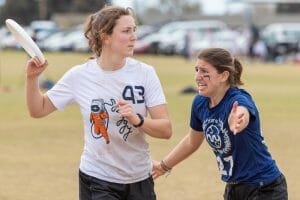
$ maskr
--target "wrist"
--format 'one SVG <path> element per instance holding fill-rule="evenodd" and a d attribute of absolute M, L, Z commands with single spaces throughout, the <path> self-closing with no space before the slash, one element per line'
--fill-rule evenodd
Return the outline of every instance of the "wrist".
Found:
<path fill-rule="evenodd" d="M 172 169 L 172 168 L 166 165 L 163 159 L 162 161 L 161 159 L 160 163 L 160 167 L 162 170 L 163 171 L 166 173 L 170 174 Z"/>
<path fill-rule="evenodd" d="M 132 125 L 136 128 L 141 127 L 144 123 L 144 118 L 141 114 L 137 113 L 136 114 L 138 117 L 140 121 L 138 122 L 140 123 L 134 124 Z"/>
<path fill-rule="evenodd" d="M 29 81 L 34 82 L 38 82 L 38 76 L 29 74 L 26 74 L 26 80 Z"/>

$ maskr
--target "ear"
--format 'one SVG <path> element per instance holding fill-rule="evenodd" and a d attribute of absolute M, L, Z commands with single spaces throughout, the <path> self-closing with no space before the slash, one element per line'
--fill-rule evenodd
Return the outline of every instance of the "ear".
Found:
<path fill-rule="evenodd" d="M 230 73 L 227 71 L 225 71 L 221 73 L 221 81 L 223 82 L 227 82 L 229 78 Z"/>
<path fill-rule="evenodd" d="M 99 38 L 100 36 L 100 40 L 102 41 L 102 44 L 108 44 L 108 35 L 104 33 L 100 33 Z"/>

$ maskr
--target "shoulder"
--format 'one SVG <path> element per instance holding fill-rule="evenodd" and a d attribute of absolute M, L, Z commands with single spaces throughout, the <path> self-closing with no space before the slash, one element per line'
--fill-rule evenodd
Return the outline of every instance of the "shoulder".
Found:
<path fill-rule="evenodd" d="M 249 92 L 248 92 L 244 89 L 233 87 L 231 87 L 228 92 L 227 95 L 228 99 L 230 99 L 234 101 L 239 100 L 245 100 L 252 101 L 252 98 Z"/>
<path fill-rule="evenodd" d="M 207 104 L 208 98 L 200 95 L 196 95 L 194 98 L 192 105 L 193 108 L 199 108 Z"/>
<path fill-rule="evenodd" d="M 72 74 L 74 75 L 85 74 L 83 73 L 93 72 L 96 65 L 96 63 L 95 59 L 91 59 L 89 60 L 84 63 L 76 65 L 70 68 L 66 73 Z"/>
<path fill-rule="evenodd" d="M 140 70 L 148 72 L 153 71 L 155 71 L 153 67 L 153 66 L 150 65 L 135 59 L 131 57 L 128 57 L 126 60 L 126 64 L 128 68 L 128 69 L 135 70 Z"/>
<path fill-rule="evenodd" d="M 237 102 L 238 100 L 238 104 L 247 108 L 252 111 L 256 110 L 256 106 L 254 100 L 253 101 L 252 97 L 249 92 L 248 93 L 245 89 L 237 88 L 230 88 L 230 90 L 228 96 L 228 101 L 230 108 L 236 100 Z"/>

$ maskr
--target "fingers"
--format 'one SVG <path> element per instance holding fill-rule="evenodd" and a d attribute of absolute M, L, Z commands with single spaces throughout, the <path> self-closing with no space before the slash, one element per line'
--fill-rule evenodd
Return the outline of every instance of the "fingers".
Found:
<path fill-rule="evenodd" d="M 45 63 L 42 64 L 38 58 L 39 57 L 34 56 L 36 57 L 31 58 L 28 62 L 28 67 L 42 67 L 42 68 L 47 66 L 48 65 L 48 61 L 46 59 Z"/>
<path fill-rule="evenodd" d="M 241 127 L 245 119 L 244 118 L 245 114 L 243 113 L 242 113 L 238 115 L 236 121 L 235 120 L 235 125 L 234 129 L 233 134 L 236 134 L 241 131 Z"/>
<path fill-rule="evenodd" d="M 235 101 L 232 107 L 231 113 L 236 113 L 237 111 L 238 105 L 238 101 Z"/>
<path fill-rule="evenodd" d="M 238 101 L 235 101 L 233 104 L 228 120 L 229 125 L 230 129 L 233 133 L 235 135 L 241 131 L 243 127 L 242 126 L 245 120 L 244 118 L 245 114 L 242 112 L 243 113 L 238 112 Z"/>
<path fill-rule="evenodd" d="M 152 174 L 152 179 L 155 180 L 160 176 L 162 175 L 158 175 L 156 172 L 152 172 L 151 176 Z"/>
<path fill-rule="evenodd" d="M 165 172 L 163 172 L 160 168 L 160 162 L 153 160 L 152 161 L 152 166 L 153 164 L 151 175 L 153 179 L 154 180 L 161 176 L 165 174 Z"/>
<path fill-rule="evenodd" d="M 48 65 L 48 61 L 46 59 L 45 63 L 42 64 L 37 57 L 34 57 L 29 60 L 28 60 L 26 68 L 26 74 L 27 78 L 31 78 L 30 79 L 38 77 L 45 69 Z"/>
<path fill-rule="evenodd" d="M 117 106 L 122 106 L 128 104 L 128 101 L 127 101 L 123 99 L 119 99 L 117 103 Z"/>
<path fill-rule="evenodd" d="M 29 64 L 31 64 L 31 66 L 36 66 L 37 67 L 41 66 L 41 63 L 37 57 L 34 57 L 29 60 Z"/>
<path fill-rule="evenodd" d="M 127 117 L 125 118 L 132 117 L 134 114 L 135 116 L 135 113 L 132 106 L 129 102 L 122 99 L 118 101 L 117 104 L 116 104 L 119 109 L 119 114 L 120 112 L 121 117 Z"/>
<path fill-rule="evenodd" d="M 122 105 L 124 106 L 119 106 L 119 112 L 122 117 L 128 117 L 134 114 L 133 111 L 132 106 L 130 105 Z"/>

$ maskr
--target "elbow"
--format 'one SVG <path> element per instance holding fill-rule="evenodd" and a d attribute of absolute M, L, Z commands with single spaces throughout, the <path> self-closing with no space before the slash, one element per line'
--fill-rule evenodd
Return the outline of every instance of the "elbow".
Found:
<path fill-rule="evenodd" d="M 44 116 L 36 112 L 30 111 L 29 111 L 30 117 L 35 118 L 40 118 Z"/>
<path fill-rule="evenodd" d="M 172 128 L 170 123 L 167 128 L 166 127 L 163 135 L 164 140 L 165 139 L 170 139 L 172 135 Z"/>
<path fill-rule="evenodd" d="M 168 132 L 170 133 L 166 133 L 164 137 L 164 139 L 170 139 L 172 135 L 172 132 Z"/>

